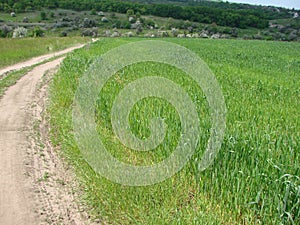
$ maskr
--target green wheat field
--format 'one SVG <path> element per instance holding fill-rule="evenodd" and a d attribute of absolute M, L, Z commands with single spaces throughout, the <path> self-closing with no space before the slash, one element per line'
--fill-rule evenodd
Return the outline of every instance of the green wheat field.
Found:
<path fill-rule="evenodd" d="M 82 199 L 88 206 L 93 218 L 109 224 L 286 224 L 300 224 L 300 43 L 233 40 L 180 39 L 161 39 L 187 47 L 205 61 L 215 75 L 221 87 L 227 107 L 226 132 L 222 146 L 212 165 L 203 172 L 198 172 L 198 165 L 209 138 L 211 124 L 208 105 L 201 89 L 183 72 L 172 66 L 153 62 L 133 64 L 117 72 L 105 85 L 99 93 L 95 111 L 95 117 L 99 137 L 114 157 L 121 161 L 135 165 L 151 165 L 161 161 L 170 155 L 178 143 L 181 130 L 180 118 L 176 110 L 166 100 L 153 97 L 146 98 L 138 102 L 130 111 L 129 121 L 133 134 L 142 139 L 150 136 L 149 121 L 155 117 L 162 117 L 167 125 L 166 139 L 155 149 L 148 152 L 139 152 L 129 149 L 120 142 L 113 131 L 110 119 L 112 104 L 119 92 L 132 81 L 147 76 L 160 76 L 171 80 L 181 86 L 195 103 L 201 128 L 200 142 L 194 155 L 187 165 L 177 174 L 161 183 L 150 186 L 138 187 L 123 186 L 112 182 L 94 172 L 84 159 L 76 143 L 73 130 L 72 115 L 73 100 L 80 78 L 93 62 L 101 55 L 113 48 L 127 43 L 146 39 L 108 39 L 104 38 L 71 54 L 66 58 L 51 84 L 49 109 L 52 141 L 70 165 L 74 167 L 81 186 Z"/>

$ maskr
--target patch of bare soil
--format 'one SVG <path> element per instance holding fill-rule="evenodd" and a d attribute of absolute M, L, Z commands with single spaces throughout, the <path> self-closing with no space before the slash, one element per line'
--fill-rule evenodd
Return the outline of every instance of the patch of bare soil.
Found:
<path fill-rule="evenodd" d="M 49 129 L 45 112 L 45 108 L 47 103 L 47 87 L 51 76 L 64 58 L 60 58 L 36 67 L 30 72 L 19 80 L 16 84 L 8 89 L 3 97 L 0 101 L 0 206 L 0 224 L 10 225 L 25 224 L 23 225 L 46 224 L 92 224 L 85 212 L 84 206 L 77 201 L 80 193 L 79 187 L 74 178 L 74 173 L 63 162 L 51 145 L 47 137 Z"/>

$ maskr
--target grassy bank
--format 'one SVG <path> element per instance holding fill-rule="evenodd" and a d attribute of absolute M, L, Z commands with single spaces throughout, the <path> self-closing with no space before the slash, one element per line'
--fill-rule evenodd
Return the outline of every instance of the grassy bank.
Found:
<path fill-rule="evenodd" d="M 4 78 L 0 80 L 0 99 L 1 99 L 5 92 L 7 88 L 15 84 L 17 81 L 18 80 L 29 71 L 30 68 L 24 68 L 24 69 L 10 73 L 9 75 Z"/>
<path fill-rule="evenodd" d="M 196 104 L 202 130 L 200 135 L 201 139 L 196 153 L 188 165 L 180 172 L 168 180 L 152 186 L 142 187 L 128 187 L 113 183 L 95 173 L 83 158 L 74 138 L 72 123 L 72 103 L 79 79 L 95 58 L 112 48 L 138 39 L 103 39 L 87 48 L 76 51 L 66 59 L 54 78 L 51 90 L 51 104 L 49 110 L 51 115 L 52 141 L 74 167 L 83 189 L 82 199 L 88 203 L 94 216 L 111 224 L 281 224 L 298 224 L 300 220 L 300 204 L 299 200 L 300 186 L 300 139 L 299 103 L 300 95 L 300 47 L 299 43 L 288 43 L 227 40 L 163 39 L 185 46 L 200 56 L 210 67 L 221 86 L 227 106 L 227 129 L 222 147 L 213 165 L 201 173 L 196 169 L 209 137 L 210 120 L 204 94 L 199 87 L 181 71 L 169 66 L 151 62 L 132 65 L 122 69 L 109 80 L 99 94 L 95 115 L 99 136 L 114 157 L 127 163 L 139 165 L 147 165 L 155 163 L 169 156 L 177 143 L 181 128 L 178 113 L 165 100 L 156 98 L 147 98 L 137 103 L 128 117 L 133 133 L 141 139 L 149 136 L 149 120 L 154 117 L 161 116 L 169 126 L 165 140 L 153 151 L 145 153 L 137 153 L 125 147 L 115 137 L 110 120 L 111 106 L 118 93 L 132 81 L 145 76 L 160 76 L 170 79 L 182 87 Z"/>
<path fill-rule="evenodd" d="M 52 38 L 37 38 L 15 39 L 0 39 L 0 68 L 29 59 L 33 57 L 45 54 L 50 53 L 70 47 L 80 43 L 88 42 L 88 38 L 77 37 L 63 38 L 54 37 Z"/>

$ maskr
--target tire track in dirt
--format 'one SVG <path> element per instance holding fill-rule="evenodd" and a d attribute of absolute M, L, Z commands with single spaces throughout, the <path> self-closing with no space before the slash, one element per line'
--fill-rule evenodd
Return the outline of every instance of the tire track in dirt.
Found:
<path fill-rule="evenodd" d="M 42 224 L 91 224 L 87 216 L 83 207 L 76 202 L 77 185 L 71 171 L 67 169 L 55 152 L 48 141 L 47 134 L 48 130 L 46 118 L 44 116 L 44 111 L 47 99 L 47 92 L 48 82 L 51 77 L 51 73 L 45 71 L 55 71 L 64 58 L 60 58 L 36 67 L 31 71 L 20 79 L 15 85 L 10 87 L 0 101 L 0 209 L 0 224 L 10 225 L 19 224 L 27 225 Z"/>

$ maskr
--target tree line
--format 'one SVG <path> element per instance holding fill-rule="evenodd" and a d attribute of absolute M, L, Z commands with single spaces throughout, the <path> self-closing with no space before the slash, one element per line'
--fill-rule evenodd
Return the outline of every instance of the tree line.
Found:
<path fill-rule="evenodd" d="M 129 8 L 143 15 L 151 15 L 163 17 L 171 17 L 177 19 L 188 20 L 192 22 L 208 23 L 209 24 L 214 23 L 221 26 L 225 26 L 241 28 L 253 27 L 256 28 L 264 28 L 268 27 L 268 16 L 264 10 L 242 9 L 215 7 L 207 5 L 186 5 L 174 4 L 154 3 L 138 2 L 126 1 L 100 0 L 96 1 L 92 0 L 0 0 L 0 11 L 11 12 L 13 11 L 18 12 L 37 10 L 44 8 L 54 9 L 56 8 L 71 9 L 79 11 L 92 10 L 113 12 L 122 13 L 126 13 Z"/>
<path fill-rule="evenodd" d="M 291 15 L 290 12 L 296 12 L 300 13 L 300 10 L 290 9 L 280 7 L 272 6 L 268 6 L 254 5 L 239 3 L 231 3 L 227 1 L 223 1 L 201 0 L 127 0 L 127 1 L 147 3 L 165 3 L 178 5 L 191 6 L 204 6 L 208 7 L 225 9 L 230 10 L 246 10 L 246 12 L 251 14 L 258 15 L 259 17 L 271 20 L 275 19 L 279 19 L 290 18 Z"/>

